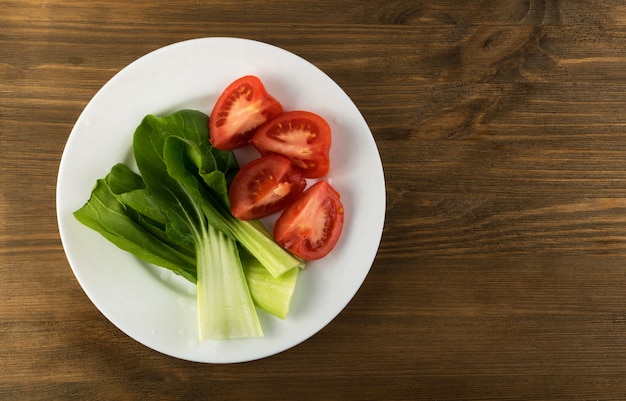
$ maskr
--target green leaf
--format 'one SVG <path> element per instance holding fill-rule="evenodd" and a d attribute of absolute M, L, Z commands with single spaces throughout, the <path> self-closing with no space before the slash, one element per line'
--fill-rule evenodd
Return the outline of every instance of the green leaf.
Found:
<path fill-rule="evenodd" d="M 107 182 L 110 177 L 108 176 L 104 179 L 98 180 L 87 203 L 74 213 L 75 218 L 84 225 L 93 229 L 98 232 L 118 247 L 135 255 L 143 261 L 167 268 L 193 282 L 196 282 L 196 269 L 194 256 L 182 251 L 159 239 L 129 215 L 129 210 L 111 190 Z"/>
<path fill-rule="evenodd" d="M 140 214 L 164 225 L 167 223 L 166 217 L 147 189 L 145 184 L 141 176 L 134 172 L 125 164 L 119 163 L 114 165 L 106 180 L 113 193 L 128 207 L 136 211 Z"/>

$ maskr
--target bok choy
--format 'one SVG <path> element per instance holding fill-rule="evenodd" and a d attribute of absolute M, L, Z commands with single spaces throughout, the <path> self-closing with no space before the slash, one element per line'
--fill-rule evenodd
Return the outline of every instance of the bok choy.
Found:
<path fill-rule="evenodd" d="M 115 165 L 106 177 L 97 181 L 89 201 L 74 214 L 78 221 L 98 232 L 117 246 L 150 263 L 167 268 L 197 285 L 198 323 L 200 340 L 263 336 L 255 305 L 281 318 L 286 317 L 299 269 L 304 263 L 279 246 L 259 221 L 245 222 L 231 216 L 228 200 L 228 185 L 239 168 L 233 153 L 212 148 L 208 139 L 208 117 L 199 111 L 182 110 L 165 117 L 146 116 L 136 130 L 133 139 L 133 151 L 139 175 L 123 164 Z"/>

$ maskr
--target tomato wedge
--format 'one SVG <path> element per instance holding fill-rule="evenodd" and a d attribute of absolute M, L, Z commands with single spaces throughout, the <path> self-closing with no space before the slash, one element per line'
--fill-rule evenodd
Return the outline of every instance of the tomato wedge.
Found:
<path fill-rule="evenodd" d="M 303 170 L 305 177 L 310 178 L 318 178 L 324 176 L 329 171 L 329 151 L 331 144 L 331 130 L 329 124 L 320 116 L 314 113 L 306 111 L 291 111 L 282 114 L 259 127 L 252 137 L 250 141 L 262 154 L 275 153 L 280 154 L 288 158 L 299 168 Z"/>
<path fill-rule="evenodd" d="M 344 209 L 338 192 L 325 181 L 319 181 L 306 190 L 295 202 L 284 210 L 276 222 L 274 228 L 274 238 L 286 249 L 305 260 L 312 260 L 319 259 L 327 255 L 335 246 L 342 230 L 344 219 Z"/>
<path fill-rule="evenodd" d="M 293 202 L 304 190 L 306 186 L 305 178 L 299 170 L 295 168 L 289 160 L 279 155 L 268 155 L 256 159 L 247 164 L 237 173 L 232 182 L 229 191 L 229 200 L 231 204 L 231 211 L 234 216 L 244 220 L 258 219 L 280 211 Z"/>
<path fill-rule="evenodd" d="M 247 144 L 256 128 L 271 119 L 282 113 L 283 109 L 281 104 L 267 92 L 259 77 L 249 75 L 239 78 L 230 84 L 219 97 L 210 115 L 209 123 L 210 141 L 214 147 L 224 150 L 230 150 L 238 148 Z"/>

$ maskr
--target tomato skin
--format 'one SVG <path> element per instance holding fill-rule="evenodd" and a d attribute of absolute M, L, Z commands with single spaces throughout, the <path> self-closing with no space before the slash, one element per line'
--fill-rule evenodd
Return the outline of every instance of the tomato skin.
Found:
<path fill-rule="evenodd" d="M 304 190 L 306 186 L 305 178 L 299 170 L 295 168 L 289 160 L 279 155 L 268 155 L 256 159 L 247 164 L 235 175 L 229 190 L 229 199 L 233 216 L 243 220 L 249 220 L 258 219 L 280 211 L 293 202 Z"/>
<path fill-rule="evenodd" d="M 331 129 L 328 123 L 320 116 L 314 113 L 306 111 L 290 111 L 282 114 L 260 126 L 254 134 L 250 141 L 261 154 L 276 153 L 285 156 L 304 172 L 306 178 L 320 178 L 327 174 L 330 166 L 329 157 L 329 152 L 331 144 Z"/>
<path fill-rule="evenodd" d="M 240 78 L 231 83 L 218 98 L 209 118 L 209 125 L 210 141 L 213 147 L 223 150 L 232 150 L 246 145 L 257 127 L 279 115 L 284 111 L 281 104 L 267 92 L 261 80 L 255 76 L 249 75 Z"/>
<path fill-rule="evenodd" d="M 344 209 L 340 199 L 340 194 L 325 181 L 319 181 L 306 190 L 294 203 L 286 208 L 275 223 L 273 234 L 276 241 L 289 251 L 305 260 L 315 260 L 324 257 L 335 247 L 342 230 L 344 219 Z"/>

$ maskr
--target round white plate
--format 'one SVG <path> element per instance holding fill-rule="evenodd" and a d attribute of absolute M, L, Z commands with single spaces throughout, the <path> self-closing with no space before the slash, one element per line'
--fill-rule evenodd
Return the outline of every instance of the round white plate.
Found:
<path fill-rule="evenodd" d="M 368 126 L 357 108 L 340 87 L 319 69 L 305 60 L 280 48 L 247 39 L 223 38 L 201 38 L 173 44 L 149 53 L 127 66 L 106 83 L 87 105 L 71 132 L 61 160 L 57 185 L 57 216 L 62 243 L 74 274 L 90 300 L 115 326 L 137 341 L 159 352 L 186 360 L 210 363 L 231 363 L 255 360 L 287 350 L 315 334 L 336 317 L 354 296 L 369 272 L 380 242 L 385 214 L 385 183 L 380 156 Z M 165 115 L 183 108 L 196 109 L 208 114 L 221 91 L 236 78 L 250 74 L 259 76 L 268 91 L 281 102 L 286 110 L 302 109 L 315 112 L 326 118 L 334 132 L 330 155 L 331 167 L 327 179 L 341 194 L 346 213 L 343 232 L 335 249 L 323 259 L 309 263 L 299 278 L 289 315 L 284 321 L 259 311 L 265 337 L 251 339 L 199 342 L 197 333 L 195 287 L 167 270 L 146 264 L 111 244 L 97 233 L 77 222 L 71 214 L 86 202 L 96 180 L 105 176 L 116 162 L 124 162 L 134 166 L 131 145 L 133 132 L 146 114 Z M 245 158 L 247 153 L 241 150 L 240 157 Z"/>

